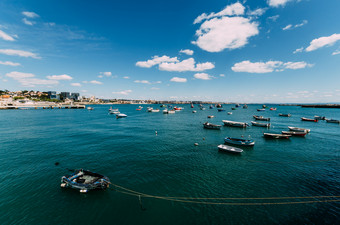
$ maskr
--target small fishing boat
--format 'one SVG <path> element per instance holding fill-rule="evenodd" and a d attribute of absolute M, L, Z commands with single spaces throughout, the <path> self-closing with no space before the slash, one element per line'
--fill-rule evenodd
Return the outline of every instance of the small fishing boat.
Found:
<path fill-rule="evenodd" d="M 160 112 L 160 110 L 158 109 L 152 109 L 151 112 Z"/>
<path fill-rule="evenodd" d="M 277 109 L 278 108 L 273 108 L 273 107 L 269 109 L 272 111 L 276 111 Z"/>
<path fill-rule="evenodd" d="M 291 117 L 291 114 L 285 114 L 279 113 L 279 116 L 284 117 Z"/>
<path fill-rule="evenodd" d="M 152 112 L 153 108 L 154 107 L 147 107 L 147 111 L 150 112 Z"/>
<path fill-rule="evenodd" d="M 222 120 L 222 122 L 225 124 L 223 125 L 237 127 L 241 127 L 246 128 L 244 127 L 250 126 L 246 123 L 242 122 L 238 122 L 226 120 Z"/>
<path fill-rule="evenodd" d="M 317 119 L 313 119 L 302 117 L 301 116 L 301 120 L 304 121 L 314 122 L 318 122 L 318 120 Z"/>
<path fill-rule="evenodd" d="M 289 130 L 293 131 L 304 132 L 309 133 L 310 131 L 310 129 L 300 128 L 296 127 L 292 127 L 288 126 Z"/>
<path fill-rule="evenodd" d="M 122 118 L 127 117 L 127 115 L 122 113 L 120 113 L 116 115 L 117 120 L 118 118 Z"/>
<path fill-rule="evenodd" d="M 194 108 L 194 106 L 195 105 L 191 104 L 191 108 Z"/>
<path fill-rule="evenodd" d="M 340 125 L 340 120 L 330 119 L 326 119 L 326 122 L 329 123 L 339 123 Z"/>
<path fill-rule="evenodd" d="M 205 110 L 207 108 L 201 107 L 200 106 L 200 110 Z"/>
<path fill-rule="evenodd" d="M 262 116 L 258 116 L 254 115 L 253 118 L 254 116 L 255 120 L 268 121 L 270 121 L 270 118 L 266 118 Z"/>
<path fill-rule="evenodd" d="M 233 144 L 235 145 L 250 146 L 254 146 L 255 142 L 255 141 L 248 139 L 242 139 L 238 138 L 226 137 L 224 140 L 225 143 Z"/>
<path fill-rule="evenodd" d="M 141 108 L 138 108 L 135 110 L 140 111 L 141 111 Z"/>
<path fill-rule="evenodd" d="M 193 109 L 192 113 L 196 113 L 198 111 L 194 110 Z"/>
<path fill-rule="evenodd" d="M 235 107 L 240 107 L 240 104 L 235 104 Z"/>
<path fill-rule="evenodd" d="M 167 114 L 175 114 L 176 111 L 174 110 L 169 110 L 168 109 Z"/>
<path fill-rule="evenodd" d="M 283 134 L 269 133 L 265 133 L 262 135 L 266 138 L 281 139 L 289 139 L 287 138 L 291 137 L 291 135 Z"/>
<path fill-rule="evenodd" d="M 265 111 L 265 108 L 261 108 L 263 109 L 257 109 L 257 111 Z"/>
<path fill-rule="evenodd" d="M 262 123 L 251 121 L 251 123 L 253 126 L 264 127 L 270 127 L 270 123 Z"/>
<path fill-rule="evenodd" d="M 222 112 L 226 110 L 225 109 L 219 108 L 218 107 L 218 112 Z"/>
<path fill-rule="evenodd" d="M 290 135 L 295 136 L 304 137 L 307 133 L 308 132 L 294 131 L 282 131 L 282 134 Z"/>
<path fill-rule="evenodd" d="M 232 112 L 229 112 L 226 114 L 231 115 L 232 115 Z"/>
<path fill-rule="evenodd" d="M 226 145 L 221 144 L 217 146 L 219 151 L 231 153 L 238 153 L 238 154 L 243 152 L 243 150 L 239 148 L 234 147 Z"/>
<path fill-rule="evenodd" d="M 108 112 L 110 113 L 108 114 L 119 114 L 121 112 L 112 110 Z"/>
<path fill-rule="evenodd" d="M 164 115 L 165 114 L 168 114 L 168 110 L 166 109 L 162 111 Z"/>
<path fill-rule="evenodd" d="M 88 110 L 94 110 L 94 108 L 92 107 L 87 107 Z"/>
<path fill-rule="evenodd" d="M 267 108 L 267 106 L 266 105 L 262 105 L 262 108 Z"/>
<path fill-rule="evenodd" d="M 216 104 L 217 109 L 218 108 L 222 108 L 222 105 L 220 104 Z"/>
<path fill-rule="evenodd" d="M 183 108 L 182 107 L 178 107 L 176 106 L 175 105 L 174 110 L 179 111 L 181 111 Z"/>
<path fill-rule="evenodd" d="M 230 108 L 233 110 L 236 110 L 236 108 L 234 107 Z"/>
<path fill-rule="evenodd" d="M 86 193 L 90 190 L 92 190 L 99 189 L 104 190 L 109 187 L 110 182 L 109 178 L 103 175 L 86 170 L 80 169 L 79 170 L 75 170 L 75 172 L 69 175 L 63 176 L 61 179 L 61 187 L 64 188 L 71 188 L 79 190 L 82 193 Z"/>
<path fill-rule="evenodd" d="M 246 105 L 243 105 L 244 110 L 245 109 L 249 107 L 245 104 Z"/>
<path fill-rule="evenodd" d="M 204 128 L 209 129 L 213 129 L 218 130 L 223 126 L 214 124 L 206 122 L 203 124 Z"/>
<path fill-rule="evenodd" d="M 314 119 L 321 120 L 326 120 L 326 117 L 324 116 L 318 116 L 316 115 L 315 114 Z"/>
<path fill-rule="evenodd" d="M 167 106 L 163 104 L 159 106 L 162 108 L 165 108 Z"/>
<path fill-rule="evenodd" d="M 213 105 L 210 105 L 209 108 L 212 109 L 214 108 Z"/>
<path fill-rule="evenodd" d="M 212 115 L 208 115 L 207 118 L 214 118 L 214 116 Z"/>

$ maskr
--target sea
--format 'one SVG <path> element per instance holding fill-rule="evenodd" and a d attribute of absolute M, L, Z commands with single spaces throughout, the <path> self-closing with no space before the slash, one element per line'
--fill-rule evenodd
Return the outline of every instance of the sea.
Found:
<path fill-rule="evenodd" d="M 216 108 L 210 109 L 208 104 L 203 111 L 195 104 L 193 109 L 189 105 L 179 105 L 184 109 L 173 114 L 163 114 L 161 105 L 143 105 L 143 110 L 137 111 L 138 105 L 112 105 L 128 117 L 118 119 L 108 112 L 111 105 L 93 105 L 94 110 L 80 109 L 46 109 L 0 110 L 0 224 L 163 224 L 321 224 L 340 224 L 340 164 L 339 160 L 340 144 L 340 125 L 323 121 L 315 122 L 301 121 L 301 117 L 312 118 L 316 115 L 340 120 L 340 109 L 306 108 L 295 106 L 268 105 L 267 110 L 260 112 L 256 111 L 263 105 L 248 105 L 247 110 L 241 107 L 231 110 L 234 105 L 222 105 L 226 111 L 218 112 Z M 81 168 L 102 174 L 110 178 L 112 184 L 108 190 L 92 191 L 85 194 L 73 189 L 60 188 L 60 181 L 62 176 L 70 174 L 72 170 Z M 240 128 L 223 126 L 220 131 L 204 129 L 202 123 L 207 122 L 223 125 L 222 120 L 227 120 L 251 123 L 254 114 L 270 118 L 271 128 L 255 127 Z M 238 155 L 219 152 L 217 146 L 224 143 L 224 137 L 249 138 L 256 142 L 254 147 L 241 147 L 244 151 Z M 288 129 L 288 125 L 312 130 L 304 137 L 292 137 L 287 140 L 267 139 L 263 137 L 263 132 L 278 133 Z M 151 113 L 146 111 L 148 106 L 161 109 L 160 112 Z M 278 113 L 290 113 L 292 117 L 280 117 Z M 276 111 L 269 110 L 270 107 L 277 107 Z M 208 115 L 216 116 L 209 119 Z"/>

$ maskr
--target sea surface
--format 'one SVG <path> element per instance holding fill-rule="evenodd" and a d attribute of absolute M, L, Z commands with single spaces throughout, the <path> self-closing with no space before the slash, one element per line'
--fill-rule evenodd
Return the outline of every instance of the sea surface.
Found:
<path fill-rule="evenodd" d="M 193 224 L 340 224 L 340 202 L 318 202 L 316 201 L 340 200 L 340 165 L 339 160 L 340 144 L 340 125 L 320 121 L 316 123 L 300 121 L 300 117 L 326 116 L 328 118 L 340 119 L 340 109 L 325 109 L 303 108 L 295 106 L 277 106 L 277 111 L 256 112 L 262 105 L 249 105 L 248 109 L 238 108 L 230 115 L 226 114 L 233 105 L 222 105 L 227 110 L 221 113 L 205 104 L 206 110 L 200 110 L 198 106 L 193 106 L 197 113 L 193 113 L 189 105 L 179 105 L 185 109 L 173 114 L 148 113 L 144 104 L 142 111 L 136 111 L 137 105 L 112 105 L 129 117 L 118 119 L 108 113 L 109 105 L 94 105 L 94 110 L 80 109 L 50 109 L 0 110 L 0 224 Z M 155 196 L 168 196 L 202 198 L 236 198 L 234 199 L 208 199 L 201 203 L 189 198 L 184 201 L 170 201 L 159 198 L 150 198 L 128 195 L 111 189 L 83 194 L 73 189 L 61 189 L 60 178 L 70 173 L 69 169 L 87 169 L 108 176 L 113 183 L 135 191 Z M 236 128 L 223 126 L 221 130 L 204 130 L 202 124 L 207 121 L 222 125 L 222 119 L 251 123 L 253 115 L 261 115 L 271 118 L 272 127 L 268 130 L 261 127 Z M 218 152 L 217 145 L 222 144 L 226 136 L 252 138 L 257 142 L 253 148 L 243 148 L 244 152 L 239 155 Z M 312 130 L 305 138 L 292 137 L 288 140 L 272 140 L 263 138 L 263 132 L 278 132 L 288 130 L 288 126 L 307 128 Z M 291 113 L 292 117 L 279 117 L 278 113 Z M 314 196 L 338 196 L 338 198 L 322 198 Z M 213 115 L 216 117 L 208 120 L 207 115 Z M 150 105 L 157 109 L 161 105 Z M 277 197 L 295 197 L 282 199 Z"/>

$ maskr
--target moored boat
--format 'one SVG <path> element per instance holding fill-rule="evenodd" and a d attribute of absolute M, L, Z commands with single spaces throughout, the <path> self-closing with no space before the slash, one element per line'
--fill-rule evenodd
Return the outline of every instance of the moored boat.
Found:
<path fill-rule="evenodd" d="M 242 122 L 238 122 L 226 120 L 223 120 L 221 121 L 225 124 L 223 125 L 237 127 L 242 127 L 244 128 L 250 125 L 246 124 L 248 123 Z"/>
<path fill-rule="evenodd" d="M 236 108 L 234 107 L 230 108 L 233 110 L 236 110 Z"/>
<path fill-rule="evenodd" d="M 269 109 L 272 111 L 274 111 L 278 109 L 273 107 Z"/>
<path fill-rule="evenodd" d="M 282 134 L 290 135 L 294 136 L 298 136 L 303 137 L 307 134 L 307 132 L 295 131 L 282 131 Z"/>
<path fill-rule="evenodd" d="M 291 135 L 283 134 L 269 133 L 265 133 L 262 135 L 266 138 L 281 139 L 289 139 L 287 138 L 291 137 Z"/>
<path fill-rule="evenodd" d="M 63 176 L 61 179 L 61 187 L 65 188 L 67 187 L 79 190 L 82 193 L 87 193 L 89 190 L 100 189 L 104 190 L 109 187 L 110 182 L 109 178 L 103 175 L 86 170 L 81 169 L 79 170 L 75 170 L 75 172 L 69 175 Z"/>
<path fill-rule="evenodd" d="M 270 127 L 270 123 L 262 123 L 251 121 L 251 123 L 253 126 L 264 127 Z"/>
<path fill-rule="evenodd" d="M 212 115 L 208 115 L 207 118 L 214 118 L 214 116 Z"/>
<path fill-rule="evenodd" d="M 232 115 L 232 112 L 229 112 L 226 114 L 231 115 Z"/>
<path fill-rule="evenodd" d="M 263 109 L 257 109 L 257 111 L 265 111 L 265 108 L 261 108 Z"/>
<path fill-rule="evenodd" d="M 127 117 L 127 115 L 122 113 L 120 113 L 116 115 L 117 120 L 118 118 L 122 118 Z"/>
<path fill-rule="evenodd" d="M 340 120 L 330 119 L 326 119 L 326 122 L 331 123 L 336 123 L 340 124 Z"/>
<path fill-rule="evenodd" d="M 160 112 L 160 110 L 158 109 L 152 109 L 151 112 Z"/>
<path fill-rule="evenodd" d="M 224 139 L 225 143 L 227 143 L 236 145 L 249 146 L 254 146 L 255 143 L 256 142 L 250 139 L 245 139 L 237 138 L 227 137 Z"/>
<path fill-rule="evenodd" d="M 310 129 L 301 128 L 288 126 L 289 130 L 294 131 L 304 132 L 309 133 L 310 131 Z"/>
<path fill-rule="evenodd" d="M 206 122 L 203 124 L 204 128 L 209 129 L 214 129 L 218 130 L 223 126 L 214 124 Z"/>
<path fill-rule="evenodd" d="M 224 110 L 226 109 L 219 108 L 218 107 L 218 112 L 226 111 Z"/>
<path fill-rule="evenodd" d="M 169 110 L 168 109 L 167 114 L 175 114 L 176 111 L 174 110 Z"/>
<path fill-rule="evenodd" d="M 284 117 L 291 117 L 291 114 L 287 114 L 279 113 L 279 116 Z"/>
<path fill-rule="evenodd" d="M 243 105 L 244 110 L 245 109 L 249 107 L 245 104 L 246 105 Z"/>
<path fill-rule="evenodd" d="M 94 110 L 94 108 L 92 107 L 87 107 L 88 110 Z"/>
<path fill-rule="evenodd" d="M 238 154 L 243 152 L 243 150 L 242 149 L 231 146 L 221 144 L 217 146 L 219 151 L 231 153 L 238 153 Z"/>
<path fill-rule="evenodd" d="M 165 108 L 162 112 L 164 113 L 162 114 L 168 114 L 168 110 L 166 109 Z"/>
<path fill-rule="evenodd" d="M 301 120 L 304 121 L 314 122 L 318 122 L 318 120 L 317 119 L 313 119 L 309 118 L 301 117 Z"/>
<path fill-rule="evenodd" d="M 255 120 L 268 121 L 270 121 L 270 118 L 266 118 L 262 116 L 258 116 L 254 115 L 253 118 L 254 116 Z"/>
<path fill-rule="evenodd" d="M 193 109 L 192 113 L 196 113 L 198 111 L 194 110 Z"/>

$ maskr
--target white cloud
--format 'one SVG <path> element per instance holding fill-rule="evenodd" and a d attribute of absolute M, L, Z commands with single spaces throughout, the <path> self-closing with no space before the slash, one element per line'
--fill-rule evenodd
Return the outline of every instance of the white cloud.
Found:
<path fill-rule="evenodd" d="M 194 53 L 194 51 L 189 49 L 183 49 L 185 50 L 180 50 L 180 53 L 183 53 L 189 55 L 193 55 Z"/>
<path fill-rule="evenodd" d="M 289 30 L 294 29 L 305 25 L 309 22 L 307 20 L 303 20 L 302 23 L 294 25 L 294 26 L 290 24 L 283 28 L 281 29 L 284 30 Z"/>
<path fill-rule="evenodd" d="M 28 19 L 24 18 L 22 19 L 23 23 L 27 24 L 25 25 L 30 25 L 31 26 L 35 24 L 35 22 L 27 20 Z"/>
<path fill-rule="evenodd" d="M 301 52 L 305 49 L 302 47 L 297 49 L 292 53 L 295 54 L 299 52 Z"/>
<path fill-rule="evenodd" d="M 109 77 L 113 74 L 110 72 L 101 72 L 101 74 L 103 74 L 105 76 Z"/>
<path fill-rule="evenodd" d="M 0 38 L 4 39 L 2 40 L 10 41 L 14 41 L 15 39 L 6 33 L 4 31 L 0 30 Z"/>
<path fill-rule="evenodd" d="M 161 88 L 153 87 L 152 86 L 151 90 L 159 90 Z"/>
<path fill-rule="evenodd" d="M 336 51 L 331 54 L 334 55 L 340 54 L 340 50 L 336 50 Z"/>
<path fill-rule="evenodd" d="M 311 41 L 309 46 L 305 49 L 308 52 L 313 51 L 320 48 L 327 46 L 330 46 L 334 44 L 338 41 L 340 40 L 340 34 L 333 34 L 333 35 L 326 37 L 322 37 L 315 39 Z"/>
<path fill-rule="evenodd" d="M 70 80 L 74 79 L 70 76 L 66 74 L 62 74 L 64 75 L 53 75 L 47 76 L 48 79 L 53 80 Z"/>
<path fill-rule="evenodd" d="M 128 76 L 124 76 L 123 79 L 130 79 L 130 77 Z"/>
<path fill-rule="evenodd" d="M 194 76 L 194 78 L 204 80 L 211 80 L 212 78 L 213 77 L 206 73 L 196 73 Z"/>
<path fill-rule="evenodd" d="M 99 85 L 104 84 L 102 82 L 94 80 L 93 80 L 88 83 L 94 84 L 98 84 Z"/>
<path fill-rule="evenodd" d="M 231 68 L 234 72 L 238 72 L 259 73 L 263 73 L 278 72 L 283 71 L 286 69 L 294 69 L 292 70 L 300 69 L 313 66 L 312 64 L 309 64 L 305 62 L 289 62 L 285 63 L 280 61 L 257 62 L 253 63 L 249 61 L 242 61 L 242 62 L 234 64 L 235 65 Z"/>
<path fill-rule="evenodd" d="M 161 84 L 163 82 L 161 81 L 157 81 L 153 83 L 157 84 Z"/>
<path fill-rule="evenodd" d="M 98 75 L 98 78 L 103 78 L 103 75 Z"/>
<path fill-rule="evenodd" d="M 174 77 L 169 81 L 176 82 L 181 82 L 182 83 L 187 82 L 187 79 L 185 78 Z"/>
<path fill-rule="evenodd" d="M 275 22 L 279 17 L 279 15 L 275 15 L 275 16 L 268 17 L 268 19 L 269 19 Z"/>
<path fill-rule="evenodd" d="M 201 26 L 196 32 L 196 36 L 198 36 L 197 41 L 191 42 L 202 49 L 209 52 L 219 52 L 225 49 L 236 49 L 244 46 L 248 43 L 248 39 L 253 36 L 257 35 L 259 32 L 258 27 L 258 23 L 254 22 L 247 18 L 239 17 L 224 17 L 220 18 L 214 18 L 210 20 L 205 21 Z"/>
<path fill-rule="evenodd" d="M 155 65 L 165 62 L 178 62 L 178 61 L 177 57 L 170 58 L 170 57 L 165 55 L 161 57 L 157 56 L 152 57 L 152 59 L 151 60 L 143 61 L 138 61 L 136 64 L 136 66 L 140 67 L 149 68 Z"/>
<path fill-rule="evenodd" d="M 268 0 L 267 2 L 269 6 L 274 7 L 284 6 L 287 2 L 292 1 L 290 0 Z"/>
<path fill-rule="evenodd" d="M 16 66 L 20 66 L 20 63 L 17 63 L 9 61 L 0 61 L 0 64 L 3 65 Z"/>
<path fill-rule="evenodd" d="M 193 71 L 202 71 L 214 68 L 215 66 L 211 62 L 199 63 L 195 65 L 195 61 L 193 58 L 189 58 L 180 62 L 176 62 L 170 63 L 166 62 L 162 63 L 159 65 L 159 69 L 165 71 L 174 71 L 178 72 Z"/>
<path fill-rule="evenodd" d="M 257 9 L 252 11 L 248 11 L 247 14 L 247 15 L 252 16 L 260 16 L 264 14 L 267 10 L 267 8 L 259 8 Z"/>
<path fill-rule="evenodd" d="M 244 13 L 245 7 L 240 3 L 238 2 L 227 6 L 221 11 L 217 13 L 211 13 L 208 15 L 205 13 L 204 13 L 199 16 L 194 20 L 194 24 L 200 23 L 204 20 L 207 20 L 212 18 L 226 16 L 243 15 Z"/>
<path fill-rule="evenodd" d="M 131 90 L 123 90 L 125 91 L 116 92 L 112 92 L 113 94 L 126 95 L 127 95 L 133 91 Z"/>
<path fill-rule="evenodd" d="M 79 87 L 83 86 L 79 83 L 71 83 L 71 86 Z"/>
<path fill-rule="evenodd" d="M 10 77 L 17 81 L 22 85 L 28 87 L 33 87 L 36 85 L 55 85 L 59 84 L 59 81 L 55 80 L 48 80 L 35 78 L 35 75 L 31 73 L 25 73 L 14 71 L 13 72 L 7 73 L 6 76 L 9 77 Z"/>
<path fill-rule="evenodd" d="M 149 81 L 145 80 L 136 80 L 133 82 L 138 83 L 147 84 L 151 84 Z"/>
<path fill-rule="evenodd" d="M 218 76 L 222 77 L 225 77 L 225 74 L 221 74 Z"/>
<path fill-rule="evenodd" d="M 38 56 L 34 53 L 27 51 L 18 50 L 10 49 L 0 49 L 0 54 L 12 55 L 13 56 L 30 57 L 37 59 L 38 59 L 42 58 Z"/>
<path fill-rule="evenodd" d="M 39 17 L 39 15 L 33 12 L 23 11 L 22 14 L 27 17 L 30 18 L 34 18 Z"/>

